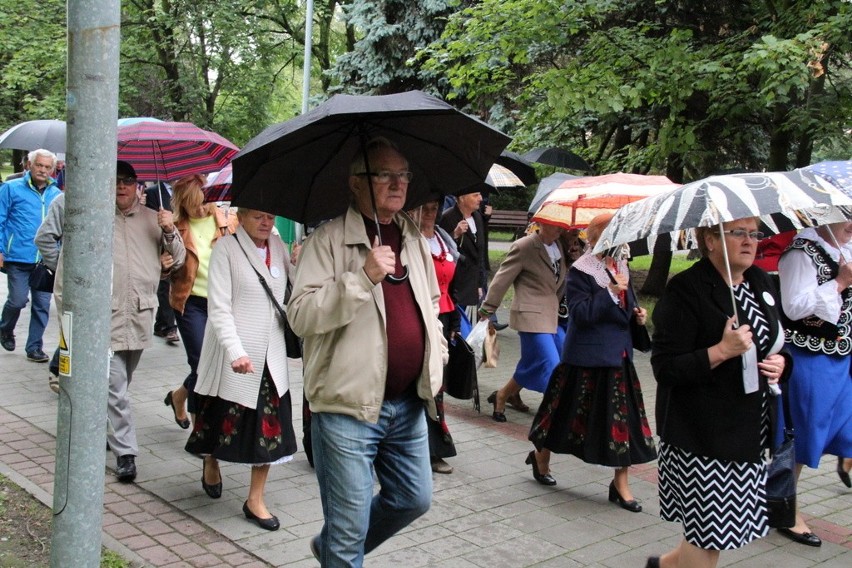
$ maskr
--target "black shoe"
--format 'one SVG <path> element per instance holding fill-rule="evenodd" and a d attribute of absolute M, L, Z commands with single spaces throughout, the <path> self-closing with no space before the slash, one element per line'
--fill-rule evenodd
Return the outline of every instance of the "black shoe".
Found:
<path fill-rule="evenodd" d="M 217 499 L 221 497 L 222 493 L 223 485 L 220 473 L 220 481 L 214 484 L 210 484 L 206 483 L 205 478 L 205 471 L 207 463 L 206 457 L 204 460 L 203 458 L 202 476 L 201 480 L 202 486 L 205 492 L 210 498 Z"/>
<path fill-rule="evenodd" d="M 16 346 L 15 338 L 14 334 L 2 334 L 0 337 L 0 345 L 6 350 L 11 352 L 15 350 Z"/>
<path fill-rule="evenodd" d="M 556 480 L 549 474 L 540 474 L 535 456 L 535 451 L 531 451 L 526 458 L 525 463 L 532 466 L 532 472 L 536 481 L 543 485 L 550 486 L 556 485 Z"/>
<path fill-rule="evenodd" d="M 178 425 L 183 429 L 188 429 L 190 425 L 190 422 L 188 418 L 181 420 L 177 418 L 176 410 L 174 406 L 172 395 L 173 391 L 169 391 L 164 399 L 164 404 L 171 407 L 173 411 L 174 415 L 174 419 L 177 425 Z"/>
<path fill-rule="evenodd" d="M 652 556 L 647 558 L 647 560 L 645 568 L 660 568 L 660 558 L 656 556 Z"/>
<path fill-rule="evenodd" d="M 117 458 L 117 466 L 115 471 L 118 481 L 125 483 L 129 483 L 135 480 L 137 473 L 135 462 L 135 456 L 131 455 L 125 455 Z"/>
<path fill-rule="evenodd" d="M 310 549 L 312 554 L 317 561 L 320 561 L 319 535 L 315 535 L 317 536 L 312 537 L 309 543 Z"/>
<path fill-rule="evenodd" d="M 278 518 L 274 514 L 271 518 L 262 519 L 258 517 L 249 509 L 246 501 L 243 506 L 243 511 L 246 518 L 257 523 L 259 527 L 269 531 L 277 531 L 280 527 L 280 523 Z"/>
<path fill-rule="evenodd" d="M 26 356 L 27 360 L 34 362 L 40 363 L 44 363 L 50 360 L 49 356 L 44 353 L 42 349 L 37 349 L 34 351 L 28 352 Z"/>
<path fill-rule="evenodd" d="M 635 499 L 628 501 L 623 499 L 618 491 L 615 487 L 614 482 L 611 482 L 609 489 L 609 494 L 608 498 L 610 502 L 616 502 L 623 508 L 629 511 L 637 513 L 642 511 L 642 507 Z"/>
<path fill-rule="evenodd" d="M 487 402 L 495 406 L 492 415 L 494 421 L 499 422 L 506 422 L 507 420 L 504 412 L 498 412 L 496 409 L 496 401 L 497 391 L 493 391 L 487 399 Z"/>
<path fill-rule="evenodd" d="M 495 322 L 492 324 L 496 331 L 500 331 L 506 329 L 509 325 L 505 323 L 499 323 Z"/>
<path fill-rule="evenodd" d="M 820 547 L 822 543 L 821 539 L 811 532 L 799 533 L 793 531 L 789 528 L 780 528 L 777 529 L 779 533 L 798 543 L 814 547 Z"/>
<path fill-rule="evenodd" d="M 848 488 L 852 488 L 852 480 L 850 480 L 850 475 L 843 467 L 844 461 L 844 457 L 838 457 L 837 473 L 840 479 L 844 485 Z"/>
<path fill-rule="evenodd" d="M 155 329 L 153 333 L 155 336 L 163 338 L 167 337 L 168 331 L 160 329 L 160 330 Z"/>

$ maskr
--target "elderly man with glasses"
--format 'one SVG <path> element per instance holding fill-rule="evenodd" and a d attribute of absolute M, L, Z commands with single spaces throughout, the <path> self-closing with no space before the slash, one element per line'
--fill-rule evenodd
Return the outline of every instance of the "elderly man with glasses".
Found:
<path fill-rule="evenodd" d="M 438 317 L 440 294 L 429 247 L 410 218 L 402 212 L 411 176 L 407 161 L 389 140 L 377 137 L 366 145 L 366 159 L 360 151 L 352 162 L 348 183 L 355 199 L 345 214 L 318 227 L 306 241 L 300 253 L 288 314 L 294 332 L 303 338 L 304 388 L 311 412 L 312 445 L 325 522 L 320 534 L 311 540 L 311 550 L 324 567 L 360 567 L 364 556 L 428 510 L 431 503 L 432 481 L 424 405 L 433 420 L 437 415 L 433 398 L 440 390 L 446 347 Z M 382 489 L 374 495 L 373 469 Z"/>
<path fill-rule="evenodd" d="M 56 155 L 47 150 L 39 149 L 28 153 L 28 171 L 21 177 L 7 182 L 0 187 L 0 270 L 7 274 L 8 295 L 0 321 L 0 345 L 9 352 L 16 349 L 15 328 L 21 312 L 28 302 L 28 295 L 32 298 L 30 325 L 25 349 L 28 360 L 41 363 L 50 360 L 43 350 L 43 335 L 48 321 L 51 295 L 47 292 L 31 289 L 28 278 L 42 258 L 34 242 L 36 231 L 44 219 L 50 204 L 61 192 L 51 176 L 56 166 Z"/>
<path fill-rule="evenodd" d="M 117 459 L 116 476 L 121 482 L 132 482 L 136 476 L 135 456 L 139 454 L 128 391 L 134 371 L 144 349 L 151 346 L 154 314 L 158 304 L 157 291 L 162 272 L 179 268 L 185 260 L 185 248 L 172 220 L 172 212 L 164 210 L 154 211 L 142 205 L 138 200 L 136 172 L 128 162 L 118 161 L 116 179 L 116 205 L 114 226 L 111 334 L 111 351 L 109 381 L 108 416 L 111 428 L 107 438 L 110 447 Z"/>

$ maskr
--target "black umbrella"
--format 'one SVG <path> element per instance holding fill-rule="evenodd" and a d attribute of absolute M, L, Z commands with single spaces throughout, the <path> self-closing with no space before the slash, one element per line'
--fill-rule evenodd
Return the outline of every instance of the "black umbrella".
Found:
<path fill-rule="evenodd" d="M 28 150 L 45 149 L 55 153 L 66 153 L 66 122 L 59 120 L 34 120 L 21 123 L 10 128 L 0 135 L 0 148 L 6 148 L 20 150 Z"/>
<path fill-rule="evenodd" d="M 497 159 L 496 163 L 511 170 L 523 183 L 526 186 L 534 184 L 538 182 L 538 178 L 534 167 L 525 159 L 520 155 L 514 152 L 508 151 L 503 151 Z"/>
<path fill-rule="evenodd" d="M 556 147 L 538 148 L 526 153 L 522 157 L 529 161 L 562 168 L 586 171 L 592 171 L 591 166 L 580 156 L 572 152 Z"/>
<path fill-rule="evenodd" d="M 344 212 L 351 201 L 351 192 L 347 184 L 351 160 L 370 138 L 382 136 L 391 140 L 408 160 L 413 177 L 408 189 L 407 210 L 425 202 L 431 193 L 452 194 L 483 182 L 490 168 L 510 139 L 485 123 L 461 112 L 443 101 L 419 91 L 381 96 L 337 95 L 307 113 L 285 122 L 271 126 L 249 141 L 233 160 L 232 201 L 234 205 L 249 207 L 277 214 L 302 223 L 311 223 L 335 217 Z"/>

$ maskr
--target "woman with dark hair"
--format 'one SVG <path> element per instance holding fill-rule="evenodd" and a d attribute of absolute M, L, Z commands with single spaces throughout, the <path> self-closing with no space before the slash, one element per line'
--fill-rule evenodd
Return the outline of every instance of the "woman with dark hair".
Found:
<path fill-rule="evenodd" d="M 770 277 L 753 265 L 759 237 L 757 218 L 746 218 L 695 231 L 703 258 L 671 279 L 654 312 L 653 370 L 658 383 L 656 405 L 657 430 L 660 437 L 659 488 L 661 518 L 682 523 L 684 536 L 677 548 L 659 557 L 649 557 L 647 567 L 716 567 L 720 551 L 738 548 L 769 533 L 766 497 L 767 468 L 764 458 L 771 445 L 773 421 L 770 387 L 789 374 L 789 357 L 781 352 L 785 340 L 780 323 L 778 294 Z"/>
<path fill-rule="evenodd" d="M 568 311 L 568 326 L 560 365 L 555 368 L 528 437 L 536 447 L 527 458 L 537 482 L 552 486 L 557 482 L 550 474 L 549 464 L 551 452 L 572 454 L 585 462 L 614 468 L 614 477 L 609 487 L 609 500 L 632 512 L 643 510 L 631 493 L 628 481 L 628 466 L 655 460 L 656 452 L 645 412 L 640 383 L 633 364 L 633 348 L 631 326 L 644 326 L 647 311 L 639 306 L 630 284 L 626 261 L 587 252 L 574 262 L 568 273 L 565 293 Z M 593 218 L 586 230 L 590 250 L 593 246 L 612 217 L 610 213 Z"/>

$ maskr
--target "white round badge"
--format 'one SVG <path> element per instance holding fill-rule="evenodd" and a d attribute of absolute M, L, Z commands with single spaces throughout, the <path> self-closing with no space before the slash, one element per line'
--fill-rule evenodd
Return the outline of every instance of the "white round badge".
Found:
<path fill-rule="evenodd" d="M 276 279 L 280 277 L 281 272 L 279 268 L 276 266 L 272 266 L 270 270 L 271 276 Z"/>
<path fill-rule="evenodd" d="M 764 302 L 769 306 L 775 306 L 775 299 L 769 292 L 765 291 L 762 294 Z"/>

